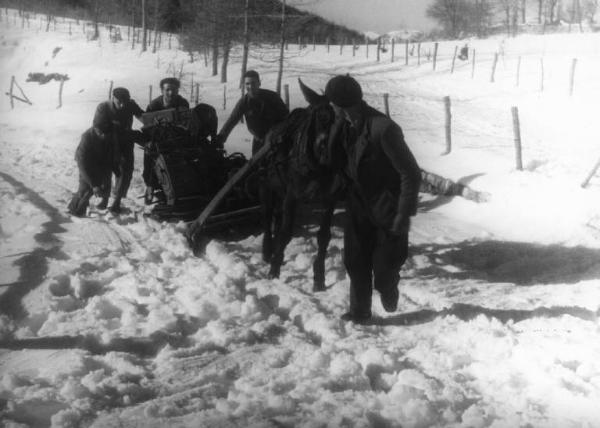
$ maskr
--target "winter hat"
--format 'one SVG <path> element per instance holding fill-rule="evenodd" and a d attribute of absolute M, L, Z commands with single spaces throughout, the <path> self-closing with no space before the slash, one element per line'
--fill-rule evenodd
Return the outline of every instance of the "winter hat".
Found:
<path fill-rule="evenodd" d="M 112 93 L 113 97 L 117 99 L 122 102 L 126 102 L 130 100 L 130 95 L 129 91 L 125 88 L 121 87 L 118 87 L 114 89 Z"/>
<path fill-rule="evenodd" d="M 348 75 L 338 75 L 329 80 L 325 89 L 325 94 L 329 100 L 331 102 L 337 106 L 344 108 L 350 107 L 359 104 L 362 100 L 362 90 L 360 84 L 353 78 Z"/>
<path fill-rule="evenodd" d="M 168 78 L 163 78 L 160 82 L 160 88 L 163 89 L 164 85 L 169 84 L 173 85 L 174 86 L 178 89 L 179 89 L 181 84 L 180 80 L 174 77 L 166 77 Z"/>

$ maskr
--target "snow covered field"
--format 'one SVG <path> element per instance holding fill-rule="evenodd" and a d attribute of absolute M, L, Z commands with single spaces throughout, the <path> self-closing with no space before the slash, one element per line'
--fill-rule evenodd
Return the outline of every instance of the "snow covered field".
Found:
<path fill-rule="evenodd" d="M 129 42 L 111 43 L 103 30 L 101 40 L 87 43 L 79 25 L 69 36 L 67 23 L 58 22 L 57 31 L 41 32 L 39 20 L 24 29 L 2 10 L 0 29 L 0 84 L 5 91 L 14 75 L 34 106 L 17 102 L 13 111 L 6 96 L 0 103 L 0 418 L 6 426 L 183 427 L 600 427 L 600 175 L 584 190 L 579 185 L 600 155 L 597 113 L 600 107 L 600 39 L 597 34 L 568 34 L 468 41 L 476 51 L 476 63 L 458 61 L 450 73 L 455 43 L 441 42 L 435 72 L 425 53 L 433 47 L 424 42 L 420 66 L 413 55 L 405 67 L 402 46 L 392 64 L 389 50 L 377 64 L 373 45 L 368 60 L 362 46 L 353 57 L 350 50 L 289 46 L 284 83 L 290 84 L 291 107 L 304 105 L 295 79 L 300 76 L 312 88 L 321 89 L 332 75 L 349 72 L 362 83 L 368 102 L 383 109 L 382 93 L 389 93 L 391 115 L 404 129 L 408 143 L 424 169 L 460 181 L 491 196 L 486 203 L 422 194 L 419 213 L 413 222 L 410 257 L 402 272 L 399 311 L 387 315 L 374 295 L 374 325 L 356 326 L 338 319 L 347 307 L 348 282 L 342 262 L 342 229 L 334 228 L 327 265 L 327 292 L 313 295 L 310 269 L 316 244 L 310 224 L 289 245 L 280 280 L 269 280 L 260 256 L 260 235 L 237 242 L 211 241 L 204 256 L 194 258 L 181 233 L 184 224 L 160 224 L 142 215 L 141 151 L 136 152 L 136 168 L 125 214 L 115 218 L 93 213 L 91 218 L 72 221 L 64 212 L 78 181 L 73 155 L 80 135 L 90 125 L 96 105 L 107 97 L 110 83 L 127 87 L 142 107 L 148 103 L 148 85 L 157 87 L 159 79 L 184 65 L 183 95 L 189 98 L 190 79 L 200 83 L 200 99 L 217 107 L 222 123 L 238 97 L 239 64 L 234 57 L 226 90 L 227 110 L 223 110 L 223 87 L 199 59 L 191 64 L 187 53 L 163 46 L 157 53 L 133 51 Z M 515 170 L 511 107 L 519 107 L 523 145 L 524 171 Z M 62 108 L 58 109 L 58 83 L 25 83 L 28 72 L 67 73 Z M 264 87 L 274 88 L 277 65 L 254 56 L 249 66 L 260 71 Z M 448 156 L 445 151 L 443 96 L 452 98 L 453 150 Z M 243 125 L 236 128 L 225 148 L 250 152 L 250 137 Z M 573 58 L 578 58 L 573 96 L 569 96 L 569 73 Z M 501 49 L 494 83 L 490 82 L 493 55 Z M 541 58 L 544 64 L 544 88 L 541 92 Z M 262 49 L 261 54 L 273 56 L 276 50 Z M 521 56 L 519 86 L 515 73 Z"/>

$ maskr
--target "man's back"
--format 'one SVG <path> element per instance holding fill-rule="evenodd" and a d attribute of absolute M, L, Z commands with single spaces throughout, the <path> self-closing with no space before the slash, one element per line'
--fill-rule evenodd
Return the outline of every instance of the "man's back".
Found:
<path fill-rule="evenodd" d="M 115 108 L 112 101 L 106 101 L 99 104 L 96 110 L 93 121 L 93 127 L 95 128 L 103 134 L 122 131 L 131 129 L 133 121 L 133 116 L 140 116 L 143 112 L 134 100 L 129 100 L 122 109 L 118 110 Z"/>

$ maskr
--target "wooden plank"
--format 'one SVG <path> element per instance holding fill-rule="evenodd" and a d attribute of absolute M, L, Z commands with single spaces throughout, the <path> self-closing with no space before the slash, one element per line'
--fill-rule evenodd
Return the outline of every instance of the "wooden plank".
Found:
<path fill-rule="evenodd" d="M 200 214 L 196 220 L 189 224 L 188 235 L 193 242 L 194 242 L 196 235 L 201 231 L 203 226 L 209 217 L 238 182 L 240 182 L 251 169 L 267 154 L 272 144 L 267 140 L 263 146 L 243 167 L 239 169 L 219 191 L 208 204 Z"/>

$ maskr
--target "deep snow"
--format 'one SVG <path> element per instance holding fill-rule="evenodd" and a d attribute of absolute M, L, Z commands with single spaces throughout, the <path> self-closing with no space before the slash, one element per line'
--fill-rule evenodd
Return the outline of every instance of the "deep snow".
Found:
<path fill-rule="evenodd" d="M 281 279 L 268 280 L 260 256 L 260 235 L 236 242 L 212 241 L 203 257 L 193 257 L 181 233 L 184 224 L 158 223 L 143 216 L 140 150 L 125 214 L 115 218 L 93 211 L 90 219 L 70 220 L 64 210 L 78 179 L 73 156 L 79 135 L 90 125 L 95 106 L 107 96 L 110 82 L 127 87 L 143 107 L 148 101 L 148 88 L 173 70 L 184 69 L 183 96 L 188 96 L 192 78 L 201 83 L 201 100 L 217 106 L 222 124 L 238 96 L 239 63 L 234 57 L 226 90 L 227 108 L 223 110 L 223 87 L 198 58 L 191 64 L 187 53 L 163 46 L 157 53 L 132 51 L 129 42 L 111 43 L 103 30 L 100 41 L 86 42 L 81 26 L 58 22 L 56 31 L 44 32 L 38 19 L 25 28 L 2 10 L 0 33 L 0 84 L 7 89 L 13 74 L 34 105 L 17 104 L 11 111 L 7 96 L 0 103 L 0 339 L 0 411 L 6 426 L 204 426 L 307 427 L 492 426 L 579 427 L 600 425 L 600 349 L 598 316 L 600 297 L 599 202 L 600 176 L 584 190 L 579 185 L 600 154 L 596 124 L 599 99 L 600 41 L 595 34 L 568 34 L 468 41 L 477 52 L 474 78 L 470 62 L 457 61 L 450 73 L 455 42 L 441 42 L 436 72 L 426 55 L 432 44 L 422 44 L 421 66 L 413 55 L 405 67 L 402 47 L 391 64 L 389 50 L 377 64 L 373 45 L 367 59 L 361 46 L 354 57 L 350 50 L 289 46 L 284 82 L 290 85 L 292 107 L 304 105 L 295 78 L 299 77 L 318 90 L 334 74 L 350 72 L 362 83 L 368 102 L 382 109 L 382 93 L 389 92 L 392 117 L 403 127 L 407 140 L 422 167 L 491 194 L 486 203 L 423 194 L 411 236 L 411 256 L 402 271 L 400 306 L 398 312 L 387 315 L 374 295 L 375 325 L 355 326 L 339 320 L 347 305 L 348 281 L 342 264 L 342 230 L 335 226 L 327 264 L 327 292 L 313 295 L 310 269 L 315 248 L 314 225 L 306 225 L 288 247 Z M 263 47 L 252 56 L 250 66 L 260 71 L 265 87 L 274 87 L 276 49 Z M 525 171 L 515 171 L 510 107 L 519 106 Z M 66 72 L 62 109 L 57 109 L 58 83 L 25 83 L 27 72 Z M 451 96 L 453 112 L 453 151 L 444 157 L 444 113 L 441 98 Z M 249 153 L 250 137 L 242 124 L 232 134 L 225 148 Z M 578 57 L 574 95 L 568 96 L 569 71 L 573 57 Z M 489 82 L 494 52 L 501 51 L 494 83 Z M 24 350 L 8 349 L 8 339 L 17 339 Z M 540 58 L 544 63 L 544 91 L 540 91 Z M 516 87 L 516 66 L 521 56 L 520 82 Z"/>

